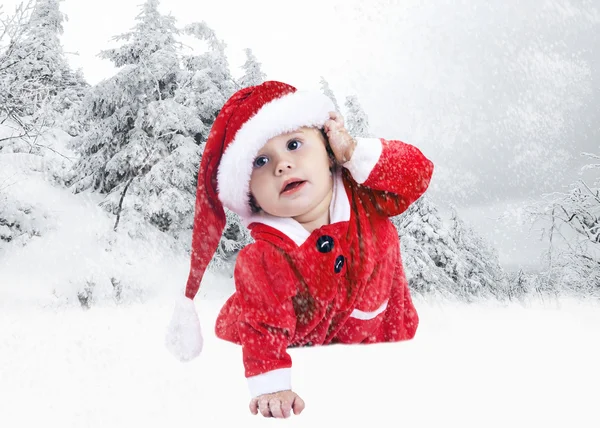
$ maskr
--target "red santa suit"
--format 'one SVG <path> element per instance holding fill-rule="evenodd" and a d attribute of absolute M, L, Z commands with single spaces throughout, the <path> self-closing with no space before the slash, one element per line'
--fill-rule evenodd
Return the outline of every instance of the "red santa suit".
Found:
<path fill-rule="evenodd" d="M 310 233 L 293 219 L 267 216 L 253 216 L 247 221 L 255 242 L 242 249 L 237 259 L 234 274 L 236 290 L 223 307 L 216 323 L 217 337 L 242 345 L 245 372 L 253 396 L 291 388 L 291 357 L 285 350 L 289 347 L 335 343 L 370 343 L 406 340 L 413 337 L 418 326 L 418 315 L 412 303 L 400 255 L 398 233 L 388 217 L 400 214 L 427 189 L 434 166 L 417 148 L 399 141 L 357 138 L 357 147 L 351 159 L 334 177 L 334 195 L 330 208 L 330 223 Z"/>
<path fill-rule="evenodd" d="M 250 156 L 235 147 L 216 161 L 218 199 L 239 214 L 251 232 L 255 242 L 245 247 L 237 257 L 234 275 L 236 291 L 226 302 L 217 319 L 215 330 L 218 337 L 242 345 L 245 372 L 252 397 L 291 388 L 291 358 L 286 348 L 335 343 L 373 343 L 405 340 L 414 337 L 418 324 L 418 316 L 412 302 L 401 259 L 398 233 L 388 217 L 400 214 L 426 191 L 432 176 L 433 165 L 417 147 L 399 141 L 373 138 L 356 138 L 357 146 L 350 160 L 334 171 L 333 196 L 330 206 L 330 223 L 310 233 L 293 219 L 251 213 L 248 204 L 248 185 L 238 189 L 219 186 L 227 181 L 224 171 L 232 171 L 226 165 L 235 166 L 252 159 L 268 139 L 303 126 L 314 126 L 326 120 L 333 105 L 324 101 L 316 121 L 306 117 L 306 103 L 299 99 L 295 89 L 283 95 L 275 95 L 265 103 L 264 82 L 258 109 L 245 119 L 230 143 L 224 146 L 232 147 L 240 133 L 250 141 L 257 140 Z M 203 241 L 196 232 L 207 230 L 195 224 L 192 242 L 192 267 L 186 288 L 187 301 L 176 307 L 167 343 L 170 350 L 184 360 L 192 358 L 201 351 L 201 338 L 184 339 L 185 324 L 194 326 L 198 334 L 197 316 L 190 315 L 190 303 L 197 291 L 201 274 L 196 273 L 199 258 L 194 249 L 202 256 L 207 236 L 213 239 L 223 226 L 203 234 Z M 255 136 L 265 131 L 265 124 L 276 122 L 283 116 L 296 118 L 265 135 Z M 196 206 L 196 220 L 206 204 L 206 177 L 201 188 L 202 173 L 199 178 L 202 203 Z M 216 211 L 204 209 L 204 214 Z"/>

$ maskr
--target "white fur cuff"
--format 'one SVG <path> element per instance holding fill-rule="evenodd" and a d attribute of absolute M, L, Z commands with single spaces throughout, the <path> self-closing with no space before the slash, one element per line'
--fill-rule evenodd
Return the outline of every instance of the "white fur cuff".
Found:
<path fill-rule="evenodd" d="M 283 368 L 274 370 L 258 375 L 247 378 L 249 390 L 252 398 L 265 394 L 273 393 L 286 390 L 291 390 L 291 368 Z"/>
<path fill-rule="evenodd" d="M 355 139 L 357 144 L 350 160 L 343 164 L 343 167 L 348 169 L 357 183 L 361 184 L 366 181 L 377 163 L 381 155 L 383 149 L 381 139 L 377 138 L 365 138 L 357 137 Z"/>
<path fill-rule="evenodd" d="M 167 331 L 165 344 L 167 348 L 175 357 L 184 362 L 192 360 L 201 353 L 203 345 L 203 339 L 201 329 L 200 322 L 193 300 L 182 295 L 176 302 L 172 318 Z"/>

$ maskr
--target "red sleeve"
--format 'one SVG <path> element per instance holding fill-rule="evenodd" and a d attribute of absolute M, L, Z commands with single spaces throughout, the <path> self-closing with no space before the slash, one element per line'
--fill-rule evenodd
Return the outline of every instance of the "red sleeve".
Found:
<path fill-rule="evenodd" d="M 281 276 L 281 269 L 272 269 L 280 262 L 274 259 L 276 255 L 255 243 L 244 248 L 237 257 L 234 274 L 235 282 L 241 309 L 239 335 L 242 346 L 246 378 L 256 378 L 254 383 L 260 381 L 260 386 L 250 386 L 251 392 L 256 394 L 274 392 L 279 388 L 288 389 L 290 373 L 282 369 L 290 369 L 292 365 L 291 357 L 286 350 L 295 333 L 296 319 L 291 297 L 291 279 Z M 264 379 L 269 371 L 267 386 Z M 265 392 L 256 390 L 267 388 Z"/>
<path fill-rule="evenodd" d="M 370 190 L 369 195 L 376 210 L 381 214 L 389 217 L 398 215 L 403 212 L 427 190 L 434 170 L 434 164 L 416 147 L 398 140 L 387 140 L 380 138 L 356 138 L 357 145 L 351 159 L 343 165 L 351 174 L 354 180 L 363 187 Z"/>

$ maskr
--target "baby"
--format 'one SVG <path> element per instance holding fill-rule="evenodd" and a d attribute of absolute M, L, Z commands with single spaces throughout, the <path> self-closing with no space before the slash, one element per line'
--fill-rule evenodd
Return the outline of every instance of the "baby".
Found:
<path fill-rule="evenodd" d="M 389 218 L 403 212 L 427 190 L 433 173 L 433 164 L 415 147 L 400 141 L 375 138 L 352 138 L 345 129 L 343 119 L 326 96 L 319 93 L 302 92 L 282 82 L 268 81 L 260 85 L 241 89 L 226 102 L 214 123 L 204 151 L 200 167 L 192 243 L 191 268 L 184 297 L 175 309 L 167 341 L 168 349 L 183 360 L 191 360 L 203 349 L 200 326 L 193 301 L 225 226 L 224 206 L 237 213 L 250 230 L 255 242 L 245 247 L 237 257 L 234 274 L 236 290 L 221 310 L 216 322 L 216 336 L 242 346 L 244 367 L 251 395 L 250 412 L 268 417 L 284 418 L 302 412 L 306 403 L 292 390 L 291 379 L 292 360 L 286 348 L 312 345 L 374 343 L 406 340 L 414 337 L 418 324 L 418 316 L 412 302 L 401 259 L 398 233 Z"/>

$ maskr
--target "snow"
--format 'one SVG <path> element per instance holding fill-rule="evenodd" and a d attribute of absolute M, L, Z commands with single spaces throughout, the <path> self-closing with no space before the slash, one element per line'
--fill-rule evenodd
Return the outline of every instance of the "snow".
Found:
<path fill-rule="evenodd" d="M 31 206 L 33 219 L 40 236 L 32 236 L 22 242 L 14 242 L 3 251 L 3 244 L 0 240 L 0 310 L 9 306 L 8 301 L 26 307 L 34 303 L 41 306 L 68 303 L 78 305 L 76 294 L 84 289 L 87 282 L 96 283 L 93 293 L 96 301 L 104 301 L 115 293 L 111 278 L 119 278 L 124 290 L 120 300 L 129 301 L 143 300 L 154 294 L 174 294 L 176 290 L 168 290 L 163 284 L 171 282 L 184 283 L 187 274 L 185 270 L 189 264 L 189 258 L 171 251 L 171 242 L 153 228 L 144 231 L 145 240 L 135 239 L 129 235 L 125 222 L 117 232 L 113 232 L 114 219 L 98 206 L 103 196 L 87 193 L 73 194 L 69 191 L 51 184 L 49 176 L 60 172 L 63 164 L 59 163 L 60 156 L 52 157 L 52 152 L 45 152 L 43 157 L 19 153 L 1 153 L 0 158 L 0 184 L 7 183 L 0 194 L 0 199 L 5 198 L 9 208 L 22 205 Z M 69 153 L 65 147 L 68 136 L 50 134 L 43 143 L 61 153 Z"/>
<path fill-rule="evenodd" d="M 592 426 L 597 420 L 597 386 L 600 381 L 598 332 L 600 327 L 600 312 L 595 305 L 562 300 L 559 305 L 501 306 L 416 302 L 422 322 L 416 337 L 410 342 L 363 346 L 337 346 L 292 349 L 294 388 L 308 404 L 303 414 L 290 417 L 288 426 L 363 425 L 427 427 L 432 426 L 488 427 L 513 426 Z M 216 338 L 211 330 L 223 298 L 206 298 L 196 300 L 206 337 L 203 355 L 189 363 L 180 363 L 167 352 L 162 341 L 172 308 L 168 301 L 159 299 L 140 304 L 96 307 L 86 311 L 74 308 L 4 307 L 0 314 L 0 391 L 2 406 L 0 426 L 22 427 L 41 426 L 79 427 L 174 426 L 266 426 L 262 416 L 252 416 L 247 409 L 249 398 L 243 373 L 240 348 Z"/>

